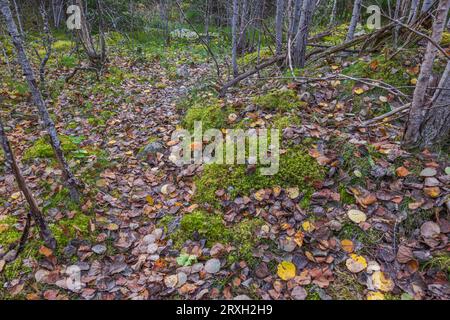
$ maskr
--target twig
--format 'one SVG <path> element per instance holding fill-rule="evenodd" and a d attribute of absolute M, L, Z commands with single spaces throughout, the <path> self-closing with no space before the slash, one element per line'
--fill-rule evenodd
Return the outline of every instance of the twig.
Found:
<path fill-rule="evenodd" d="M 370 120 L 361 123 L 360 127 L 364 127 L 377 122 L 398 113 L 403 111 L 409 109 L 411 105 L 409 102 L 408 104 L 390 111 L 382 115 L 376 117 Z"/>

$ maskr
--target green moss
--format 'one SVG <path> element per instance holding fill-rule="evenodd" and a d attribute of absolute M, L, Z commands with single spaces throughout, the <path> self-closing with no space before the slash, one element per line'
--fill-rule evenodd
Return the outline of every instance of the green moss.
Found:
<path fill-rule="evenodd" d="M 165 215 L 165 216 L 161 218 L 158 222 L 158 227 L 162 227 L 165 231 L 166 232 L 168 232 L 168 228 L 171 223 L 175 220 L 175 216 L 169 215 Z"/>
<path fill-rule="evenodd" d="M 283 115 L 277 114 L 274 118 L 272 122 L 272 126 L 270 127 L 282 130 L 289 127 L 290 126 L 300 126 L 301 124 L 301 120 L 298 116 L 292 115 Z"/>
<path fill-rule="evenodd" d="M 446 46 L 450 45 L 450 32 L 443 32 L 441 44 L 442 47 L 446 47 Z"/>
<path fill-rule="evenodd" d="M 254 235 L 257 230 L 264 222 L 260 219 L 245 219 L 231 227 L 227 227 L 221 216 L 216 214 L 210 214 L 203 211 L 196 211 L 182 217 L 178 230 L 177 230 L 169 236 L 174 242 L 174 248 L 181 249 L 185 242 L 193 239 L 194 234 L 198 234 L 198 239 L 206 239 L 206 246 L 210 247 L 216 243 L 229 244 L 237 249 L 229 255 L 228 260 L 230 263 L 243 259 L 250 264 L 254 264 L 255 260 L 252 254 L 252 251 L 258 241 Z M 159 225 L 166 227 L 173 221 L 174 216 L 167 216 L 160 220 Z"/>
<path fill-rule="evenodd" d="M 360 300 L 364 299 L 364 287 L 359 283 L 356 275 L 350 274 L 346 271 L 341 271 L 340 268 L 335 268 L 335 280 L 332 282 L 327 290 L 333 299 L 338 300 Z"/>
<path fill-rule="evenodd" d="M 209 214 L 202 211 L 196 211 L 192 213 L 184 215 L 180 222 L 180 227 L 171 237 L 174 241 L 175 247 L 180 248 L 187 240 L 192 239 L 194 233 L 198 233 L 199 237 L 207 240 L 207 245 L 210 246 L 216 242 L 227 243 L 230 239 L 230 232 L 226 227 L 222 219 L 219 215 Z"/>
<path fill-rule="evenodd" d="M 317 289 L 316 290 L 316 286 L 312 285 L 307 285 L 305 288 L 305 289 L 307 292 L 307 296 L 306 300 L 322 300 Z"/>
<path fill-rule="evenodd" d="M 441 252 L 443 253 L 439 253 L 430 260 L 424 264 L 423 269 L 435 268 L 436 269 L 440 270 L 445 273 L 447 273 L 447 276 L 450 280 L 450 253 L 446 252 Z"/>
<path fill-rule="evenodd" d="M 45 136 L 38 139 L 34 142 L 32 146 L 25 151 L 23 159 L 26 160 L 31 160 L 37 158 L 54 158 L 54 153 L 52 148 L 49 142 L 48 136 Z M 63 151 L 67 153 L 73 152 L 79 150 L 78 144 L 82 142 L 82 138 L 78 137 L 72 137 L 64 135 L 59 135 Z"/>
<path fill-rule="evenodd" d="M 69 50 L 72 46 L 72 42 L 68 40 L 58 40 L 54 42 L 52 48 L 56 50 L 54 51 L 64 51 Z"/>
<path fill-rule="evenodd" d="M 356 202 L 356 201 L 353 195 L 349 194 L 346 189 L 345 185 L 341 184 L 340 184 L 338 189 L 339 191 L 341 202 L 341 203 L 346 204 L 355 204 Z"/>
<path fill-rule="evenodd" d="M 350 184 L 362 184 L 365 182 L 365 178 L 369 175 L 371 170 L 375 165 L 375 160 L 380 158 L 382 155 L 378 152 L 370 145 L 366 147 L 359 148 L 355 145 L 350 143 L 344 143 L 344 145 L 339 148 L 341 152 L 342 158 L 342 169 L 348 173 L 351 178 Z"/>
<path fill-rule="evenodd" d="M 283 112 L 292 110 L 300 107 L 305 105 L 305 102 L 301 101 L 298 96 L 296 92 L 293 90 L 280 89 L 282 90 L 274 90 L 270 92 L 265 95 L 253 98 L 253 103 L 267 110 Z"/>
<path fill-rule="evenodd" d="M 254 52 L 249 53 L 238 59 L 238 64 L 241 65 L 247 65 L 256 63 L 258 60 L 258 51 L 254 51 Z M 262 48 L 259 53 L 260 61 L 266 59 L 271 58 L 274 54 L 270 48 L 266 47 Z"/>
<path fill-rule="evenodd" d="M 223 189 L 227 190 L 233 199 L 239 195 L 249 195 L 252 191 L 279 185 L 286 187 L 291 187 L 298 186 L 303 193 L 311 193 L 313 183 L 323 178 L 323 170 L 317 162 L 304 151 L 297 149 L 292 149 L 280 157 L 279 172 L 272 176 L 265 176 L 260 174 L 260 166 L 258 165 L 254 173 L 246 173 L 246 165 L 221 165 L 213 164 L 205 166 L 203 174 L 195 179 L 197 190 L 194 198 L 200 203 L 208 203 L 218 207 L 220 206 L 215 194 L 218 190 Z"/>
<path fill-rule="evenodd" d="M 232 111 L 222 107 L 220 100 L 211 99 L 204 103 L 198 103 L 191 106 L 188 110 L 184 118 L 183 122 L 183 126 L 189 130 L 194 130 L 194 123 L 201 120 L 204 131 L 210 129 L 221 129 L 225 127 L 228 115 Z"/>
<path fill-rule="evenodd" d="M 383 233 L 373 228 L 366 231 L 362 230 L 359 226 L 352 222 L 349 222 L 344 224 L 338 235 L 339 239 L 343 240 L 348 239 L 359 242 L 364 245 L 362 251 L 366 252 L 381 241 L 383 237 Z"/>
<path fill-rule="evenodd" d="M 59 248 L 62 248 L 67 245 L 69 241 L 76 238 L 87 239 L 90 233 L 89 228 L 90 221 L 90 217 L 78 212 L 71 218 L 65 218 L 58 221 L 48 225 L 53 234 L 58 244 Z"/>
<path fill-rule="evenodd" d="M 0 232 L 0 245 L 4 247 L 8 247 L 7 246 L 20 240 L 21 235 L 20 231 L 16 229 L 15 225 L 16 225 L 18 221 L 16 217 L 10 216 L 2 216 L 4 217 L 0 217 L 0 230 L 4 229 L 4 230 Z"/>

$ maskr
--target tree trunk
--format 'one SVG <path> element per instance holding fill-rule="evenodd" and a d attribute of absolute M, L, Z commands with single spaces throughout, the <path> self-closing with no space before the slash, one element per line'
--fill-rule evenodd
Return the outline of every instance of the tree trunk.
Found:
<path fill-rule="evenodd" d="M 237 59 L 238 36 L 237 31 L 238 33 L 238 25 L 239 9 L 239 5 L 238 0 L 233 0 L 232 22 L 232 63 L 233 73 L 234 77 L 237 77 L 239 73 Z"/>
<path fill-rule="evenodd" d="M 303 3 L 304 0 L 294 0 L 294 6 L 293 10 L 292 23 L 290 32 L 293 38 L 296 35 L 299 28 L 299 23 L 301 16 L 302 9 Z M 293 41 L 295 40 L 293 39 L 292 39 Z"/>
<path fill-rule="evenodd" d="M 421 13 L 425 13 L 426 12 L 430 9 L 433 4 L 433 2 L 436 0 L 424 0 L 421 10 Z"/>
<path fill-rule="evenodd" d="M 93 67 L 98 68 L 102 66 L 103 62 L 101 54 L 97 53 L 96 48 L 95 50 L 94 42 L 92 38 L 90 29 L 89 25 L 84 8 L 83 1 L 81 0 L 75 0 L 75 4 L 80 7 L 81 21 L 81 29 L 77 29 L 76 32 L 81 43 Z M 102 52 L 105 49 L 101 48 Z"/>
<path fill-rule="evenodd" d="M 337 0 L 334 0 L 333 3 L 333 4 L 330 20 L 330 25 L 332 26 L 334 25 L 336 21 L 337 11 Z"/>
<path fill-rule="evenodd" d="M 396 0 L 396 5 L 394 15 L 394 19 L 397 20 L 400 18 L 401 2 L 403 0 Z M 398 39 L 400 28 L 401 27 L 397 24 L 395 27 L 394 32 L 394 48 L 397 48 L 398 46 Z"/>
<path fill-rule="evenodd" d="M 346 42 L 353 40 L 357 24 L 360 18 L 360 13 L 362 4 L 362 0 L 355 0 L 354 3 L 351 21 L 350 23 L 348 32 L 346 38 Z"/>
<path fill-rule="evenodd" d="M 55 28 L 59 28 L 61 21 L 61 20 L 63 16 L 64 0 L 52 0 L 53 21 Z"/>
<path fill-rule="evenodd" d="M 17 52 L 18 60 L 21 66 L 31 92 L 32 99 L 38 110 L 41 119 L 45 128 L 49 134 L 51 145 L 62 170 L 64 182 L 70 193 L 72 200 L 76 202 L 79 202 L 80 195 L 77 189 L 77 182 L 69 167 L 62 150 L 55 125 L 48 112 L 45 102 L 39 89 L 37 83 L 35 76 L 29 61 L 26 55 L 22 40 L 19 34 L 15 23 L 7 0 L 0 0 L 0 9 L 5 19 L 7 28 Z"/>
<path fill-rule="evenodd" d="M 420 129 L 426 118 L 429 111 L 426 107 L 426 95 L 427 89 L 432 72 L 433 63 L 438 51 L 438 49 L 429 41 L 414 93 L 408 121 L 402 144 L 407 147 L 416 147 L 421 145 Z M 440 0 L 439 3 L 432 30 L 432 38 L 435 43 L 440 43 L 441 41 L 446 19 L 450 4 L 450 0 Z"/>
<path fill-rule="evenodd" d="M 412 0 L 408 18 L 408 24 L 409 24 L 413 23 L 416 19 L 417 18 L 418 8 L 419 0 Z"/>
<path fill-rule="evenodd" d="M 283 28 L 284 8 L 284 0 L 277 0 L 276 17 L 276 54 L 279 55 L 282 53 L 283 37 Z"/>
<path fill-rule="evenodd" d="M 54 250 L 56 247 L 56 242 L 44 219 L 43 215 L 38 206 L 36 201 L 27 185 L 25 180 L 16 161 L 12 150 L 6 135 L 1 118 L 0 121 L 0 142 L 5 155 L 6 162 L 10 168 L 11 168 L 20 189 L 27 201 L 29 205 L 31 214 L 34 220 L 39 228 L 40 235 L 46 246 Z"/>
<path fill-rule="evenodd" d="M 296 37 L 297 39 L 294 46 L 293 59 L 293 66 L 299 68 L 304 67 L 305 61 L 306 49 L 309 30 L 309 27 L 313 13 L 315 8 L 316 0 L 303 0 L 303 4 L 301 16 L 299 24 L 299 28 Z"/>
<path fill-rule="evenodd" d="M 432 100 L 431 109 L 427 110 L 427 114 L 420 128 L 420 147 L 428 147 L 441 142 L 448 142 L 450 130 L 450 62 L 448 62 L 445 70 L 442 76 L 441 80 Z"/>
<path fill-rule="evenodd" d="M 24 33 L 21 20 L 19 9 L 17 4 L 16 0 L 13 0 L 14 9 L 16 14 L 17 20 L 18 25 L 19 29 L 21 35 L 24 36 Z"/>

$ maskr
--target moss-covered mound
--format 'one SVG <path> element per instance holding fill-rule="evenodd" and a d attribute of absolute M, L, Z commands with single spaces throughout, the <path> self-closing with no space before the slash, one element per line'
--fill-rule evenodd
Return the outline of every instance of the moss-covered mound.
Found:
<path fill-rule="evenodd" d="M 220 165 L 214 164 L 205 166 L 203 173 L 200 177 L 195 179 L 197 190 L 194 198 L 201 204 L 207 203 L 216 207 L 220 207 L 216 194 L 217 191 L 223 189 L 230 193 L 232 199 L 240 195 L 248 195 L 253 191 L 278 185 L 285 187 L 291 187 L 298 186 L 305 194 L 309 194 L 312 190 L 312 186 L 314 182 L 323 179 L 323 170 L 317 162 L 303 150 L 297 149 L 291 149 L 285 154 L 280 156 L 279 172 L 272 176 L 267 176 L 261 175 L 260 170 L 261 166 L 259 164 L 253 173 L 248 173 L 245 165 Z"/>
<path fill-rule="evenodd" d="M 305 102 L 301 101 L 295 91 L 286 89 L 279 90 L 274 90 L 264 95 L 253 98 L 253 103 L 262 108 L 266 110 L 273 111 L 284 112 L 292 110 L 300 107 L 305 105 Z"/>
<path fill-rule="evenodd" d="M 229 256 L 229 260 L 234 261 L 238 259 L 244 259 L 248 262 L 252 257 L 252 250 L 256 244 L 256 240 L 255 233 L 264 222 L 259 219 L 245 219 L 233 226 L 227 227 L 221 216 L 216 214 L 210 214 L 203 211 L 194 211 L 193 213 L 187 214 L 182 217 L 179 228 L 169 236 L 174 242 L 174 248 L 181 249 L 187 240 L 198 240 L 202 239 L 206 240 L 206 246 L 210 247 L 216 243 L 229 244 L 236 248 L 234 252 Z M 169 222 L 166 217 L 165 223 Z"/>
<path fill-rule="evenodd" d="M 223 107 L 220 101 L 221 100 L 213 99 L 205 103 L 197 103 L 191 106 L 186 113 L 183 122 L 183 127 L 189 130 L 194 130 L 194 123 L 197 121 L 202 121 L 203 131 L 210 129 L 220 129 L 225 128 L 228 114 L 232 112 L 232 109 Z"/>

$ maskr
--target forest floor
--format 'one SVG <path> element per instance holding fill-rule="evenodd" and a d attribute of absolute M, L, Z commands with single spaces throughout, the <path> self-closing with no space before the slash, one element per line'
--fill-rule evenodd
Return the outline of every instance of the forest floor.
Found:
<path fill-rule="evenodd" d="M 26 214 L 26 203 L 10 173 L 3 170 L 0 180 L 0 298 L 41 299 L 246 299 L 450 299 L 449 217 L 448 212 L 450 171 L 447 152 L 408 153 L 400 147 L 401 123 L 395 121 L 360 128 L 361 119 L 373 117 L 401 104 L 397 97 L 372 85 L 340 79 L 312 82 L 308 86 L 284 79 L 287 73 L 272 69 L 245 81 L 222 99 L 217 99 L 211 84 L 214 67 L 204 61 L 187 63 L 188 59 L 140 61 L 119 53 L 111 55 L 107 70 L 98 82 L 90 73 L 79 73 L 69 83 L 59 80 L 70 74 L 71 68 L 55 68 L 49 75 L 49 102 L 70 163 L 84 187 L 82 205 L 72 203 L 60 182 L 60 174 L 50 148 L 38 126 L 38 118 L 26 92 L 8 82 L 2 94 L 9 113 L 7 124 L 8 134 L 27 180 L 45 214 L 58 243 L 58 249 L 52 252 L 33 236 L 18 259 L 11 261 L 14 254 L 13 245 L 20 237 Z M 202 120 L 207 128 L 277 128 L 282 132 L 280 173 L 269 179 L 262 178 L 252 166 L 240 165 L 233 166 L 195 165 L 177 167 L 169 160 L 172 131 L 181 128 L 191 129 L 194 120 Z M 365 70 L 382 73 L 389 69 L 388 79 L 394 68 L 380 56 L 357 58 L 345 56 L 316 67 L 310 76 L 340 74 L 362 77 Z M 395 67 L 407 85 L 415 81 L 419 60 L 406 58 L 404 63 Z M 175 67 L 183 65 L 181 75 Z"/>

